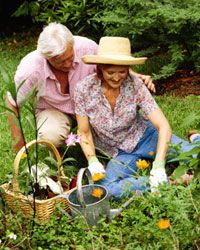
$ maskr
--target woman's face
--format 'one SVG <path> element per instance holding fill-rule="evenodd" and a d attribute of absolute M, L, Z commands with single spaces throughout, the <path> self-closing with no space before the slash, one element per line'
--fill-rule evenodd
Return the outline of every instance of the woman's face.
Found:
<path fill-rule="evenodd" d="M 110 87 L 115 89 L 120 87 L 122 83 L 127 77 L 129 69 L 129 66 L 117 65 L 111 65 L 109 66 L 100 66 L 101 72 L 102 70 L 103 79 L 104 83 L 108 85 Z"/>

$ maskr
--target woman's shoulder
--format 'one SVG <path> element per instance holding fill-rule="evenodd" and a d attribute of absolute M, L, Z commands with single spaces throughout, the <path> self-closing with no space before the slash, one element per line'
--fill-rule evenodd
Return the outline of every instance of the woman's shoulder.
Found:
<path fill-rule="evenodd" d="M 128 80 L 133 83 L 134 83 L 135 86 L 139 86 L 143 84 L 142 80 L 133 73 L 130 72 L 128 76 Z"/>
<path fill-rule="evenodd" d="M 98 82 L 97 74 L 95 73 L 92 74 L 86 77 L 82 80 L 77 83 L 76 91 L 79 92 L 87 92 L 89 88 L 90 89 L 93 88 Z"/>
<path fill-rule="evenodd" d="M 127 86 L 130 92 L 131 90 L 135 92 L 136 92 L 144 85 L 141 79 L 136 76 L 132 73 L 129 73 L 128 77 L 127 78 Z"/>

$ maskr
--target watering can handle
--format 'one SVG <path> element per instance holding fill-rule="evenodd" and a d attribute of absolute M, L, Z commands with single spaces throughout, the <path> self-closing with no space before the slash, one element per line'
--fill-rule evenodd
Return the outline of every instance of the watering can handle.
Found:
<path fill-rule="evenodd" d="M 90 184 L 94 184 L 92 178 L 90 171 L 89 172 L 88 168 L 81 168 L 78 173 L 77 178 L 77 198 L 82 207 L 86 207 L 86 206 L 83 195 L 82 184 L 83 177 L 84 173 L 85 173 L 88 179 L 89 183 Z"/>

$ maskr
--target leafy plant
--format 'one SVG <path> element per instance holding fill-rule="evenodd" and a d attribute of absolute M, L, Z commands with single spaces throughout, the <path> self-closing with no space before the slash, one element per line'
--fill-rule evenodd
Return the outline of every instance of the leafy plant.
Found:
<path fill-rule="evenodd" d="M 105 34 L 115 36 L 128 36 L 132 42 L 132 45 L 136 52 L 140 51 L 139 53 L 135 53 L 136 57 L 138 55 L 148 56 L 152 60 L 156 57 L 160 57 L 160 61 L 155 72 L 151 72 L 156 80 L 163 78 L 166 78 L 174 74 L 178 68 L 182 67 L 199 70 L 198 66 L 200 58 L 199 55 L 199 40 L 198 38 L 200 33 L 199 24 L 200 19 L 198 14 L 200 5 L 198 0 L 184 0 L 180 2 L 176 0 L 152 1 L 146 1 L 132 0 L 126 1 L 104 0 L 104 12 L 97 15 L 96 20 L 100 22 L 105 28 Z M 163 57 L 168 58 L 164 62 L 164 64 L 161 62 Z"/>
<path fill-rule="evenodd" d="M 74 34 L 81 34 L 95 39 L 101 36 L 104 29 L 94 20 L 94 16 L 102 11 L 102 1 L 94 0 L 93 1 L 83 0 L 41 0 L 39 1 L 24 1 L 20 7 L 15 11 L 14 16 L 30 15 L 35 22 L 41 22 L 46 24 L 52 22 L 57 22 L 65 24 L 72 30 Z"/>
<path fill-rule="evenodd" d="M 30 156 L 28 150 L 26 146 L 26 139 L 22 123 L 21 114 L 17 101 L 17 94 L 19 90 L 24 83 L 24 82 L 21 83 L 17 89 L 15 85 L 8 74 L 6 72 L 2 66 L 0 69 L 4 80 L 8 87 L 8 91 L 11 96 L 15 102 L 16 104 L 16 108 L 17 112 L 13 111 L 10 107 L 5 105 L 1 105 L 1 107 L 8 111 L 11 115 L 15 117 L 19 127 L 21 131 L 21 135 L 23 140 L 25 144 L 25 152 L 27 156 L 27 163 L 29 171 L 30 174 L 31 172 L 31 167 Z M 37 89 L 36 85 L 31 92 L 25 99 L 22 104 L 33 116 L 33 122 L 29 119 L 27 119 L 30 125 L 35 127 L 35 138 L 37 138 L 37 130 L 36 126 L 34 126 L 36 123 L 36 119 L 34 109 L 36 104 L 35 95 Z M 34 217 L 35 215 L 35 197 L 36 191 L 34 187 L 34 184 L 31 178 L 29 178 L 29 185 L 31 188 L 34 200 Z M 35 161 L 37 167 L 38 160 L 37 153 L 37 144 L 36 146 L 36 156 Z M 1 96 L 3 100 L 3 95 L 1 92 Z M 17 141 L 20 138 L 16 138 Z M 31 123 L 34 122 L 34 125 Z"/>
<path fill-rule="evenodd" d="M 129 250 L 136 249 L 141 250 L 146 249 L 159 250 L 164 249 L 168 250 L 175 249 L 198 249 L 200 246 L 199 236 L 200 226 L 200 212 L 199 210 L 200 202 L 198 194 L 200 187 L 198 183 L 194 182 L 186 187 L 179 185 L 171 187 L 169 186 L 163 187 L 161 191 L 161 197 L 153 196 L 149 193 L 135 197 L 134 202 L 117 217 L 108 223 L 105 219 L 101 219 L 101 227 L 97 227 L 89 228 L 82 217 L 77 217 L 73 220 L 63 215 L 58 209 L 48 224 L 39 225 L 37 222 L 33 230 L 27 220 L 23 222 L 23 227 L 20 226 L 22 222 L 19 215 L 14 218 L 7 210 L 6 223 L 6 227 L 17 236 L 16 240 L 12 240 L 5 242 L 7 228 L 3 231 L 3 224 L 0 225 L 0 235 L 3 245 L 9 247 L 20 244 L 20 249 L 72 249 L 93 249 L 97 250 L 104 249 L 124 249 Z M 111 208 L 120 206 L 121 203 L 111 201 Z M 168 226 L 164 227 L 159 227 L 163 220 L 168 220 Z M 1 221 L 4 217 L 3 210 L 1 210 L 0 217 Z"/>
<path fill-rule="evenodd" d="M 36 213 L 35 203 L 35 199 L 44 199 L 48 198 L 47 193 L 49 187 L 53 193 L 58 194 L 63 193 L 63 188 L 61 184 L 60 179 L 53 180 L 51 176 L 53 172 L 45 163 L 44 165 L 43 159 L 52 163 L 56 166 L 56 176 L 60 162 L 56 162 L 52 155 L 45 158 L 40 157 L 39 150 L 39 144 L 37 140 L 38 136 L 38 130 L 36 122 L 35 110 L 40 96 L 41 89 L 38 90 L 38 85 L 36 84 L 31 92 L 25 98 L 19 108 L 18 104 L 17 97 L 18 92 L 23 85 L 24 81 L 16 88 L 15 85 L 3 68 L 1 68 L 1 73 L 4 79 L 7 84 L 9 92 L 16 105 L 16 112 L 8 106 L 2 105 L 0 106 L 15 117 L 14 118 L 19 123 L 15 124 L 18 125 L 21 132 L 21 135 L 25 146 L 25 150 L 21 157 L 21 161 L 25 159 L 23 163 L 20 167 L 20 173 L 17 177 L 22 193 L 26 195 L 33 195 L 34 205 L 34 217 Z M 32 129 L 34 137 L 36 141 L 31 150 L 27 145 L 27 140 L 25 134 L 24 127 L 22 121 L 21 112 L 22 108 L 26 109 L 30 113 L 26 117 L 28 123 Z M 66 153 L 68 149 L 68 145 L 62 157 L 62 165 L 67 164 L 65 163 L 75 161 L 73 158 L 64 159 Z M 75 140 L 70 142 L 75 144 L 78 140 L 78 138 Z M 68 181 L 69 183 L 69 178 L 65 177 Z M 59 171 L 59 178 L 61 173 Z M 3 94 L 1 94 L 3 100 Z M 16 140 L 20 140 L 17 137 Z M 71 134 L 71 139 L 73 136 Z"/>
<path fill-rule="evenodd" d="M 200 180 L 200 144 L 199 142 L 193 143 L 190 144 L 196 146 L 188 152 L 181 152 L 180 147 L 181 146 L 180 144 L 178 148 L 175 148 L 175 151 L 178 152 L 178 157 L 177 157 L 173 160 L 170 162 L 179 161 L 180 165 L 179 166 L 174 172 L 174 178 L 177 178 L 191 170 L 194 175 L 194 178 L 198 178 L 196 179 Z M 197 128 L 199 128 L 200 126 L 200 121 L 199 123 L 200 118 L 200 114 L 199 112 L 195 113 L 196 112 L 191 112 L 189 116 L 184 120 L 182 126 L 190 125 L 191 124 L 197 121 Z"/>
<path fill-rule="evenodd" d="M 199 24 L 200 20 L 199 13 L 200 5 L 198 0 L 187 0 L 179 1 L 175 0 L 153 1 L 149 0 L 145 1 L 133 0 L 126 1 L 114 0 L 58 0 L 42 0 L 38 1 L 23 1 L 22 5 L 18 8 L 14 14 L 15 16 L 30 15 L 35 22 L 45 24 L 56 21 L 67 25 L 71 31 L 75 34 L 81 35 L 92 38 L 98 42 L 100 37 L 105 35 L 129 37 L 132 43 L 135 56 L 147 56 L 150 62 L 147 62 L 147 66 L 142 67 L 143 73 L 148 65 L 150 65 L 146 73 L 153 75 L 154 80 L 164 79 L 174 75 L 177 69 L 182 68 L 199 71 L 200 59 L 200 45 L 199 41 L 200 31 Z"/>
<path fill-rule="evenodd" d="M 180 153 L 178 157 L 173 160 L 170 162 L 179 161 L 180 165 L 175 169 L 174 174 L 173 173 L 174 178 L 179 178 L 183 175 L 189 171 L 190 171 L 193 173 L 194 177 L 200 180 L 200 143 L 192 143 L 197 146 L 194 147 L 194 148 L 187 152 L 184 152 Z"/>

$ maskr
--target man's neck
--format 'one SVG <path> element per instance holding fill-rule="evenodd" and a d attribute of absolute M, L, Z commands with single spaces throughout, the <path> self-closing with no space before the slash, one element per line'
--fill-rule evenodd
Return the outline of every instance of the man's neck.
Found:
<path fill-rule="evenodd" d="M 56 69 L 52 66 L 50 66 L 52 71 L 54 74 L 56 78 L 60 84 L 61 91 L 63 94 L 67 94 L 69 93 L 69 89 L 68 74 L 70 72 L 66 72 Z"/>

